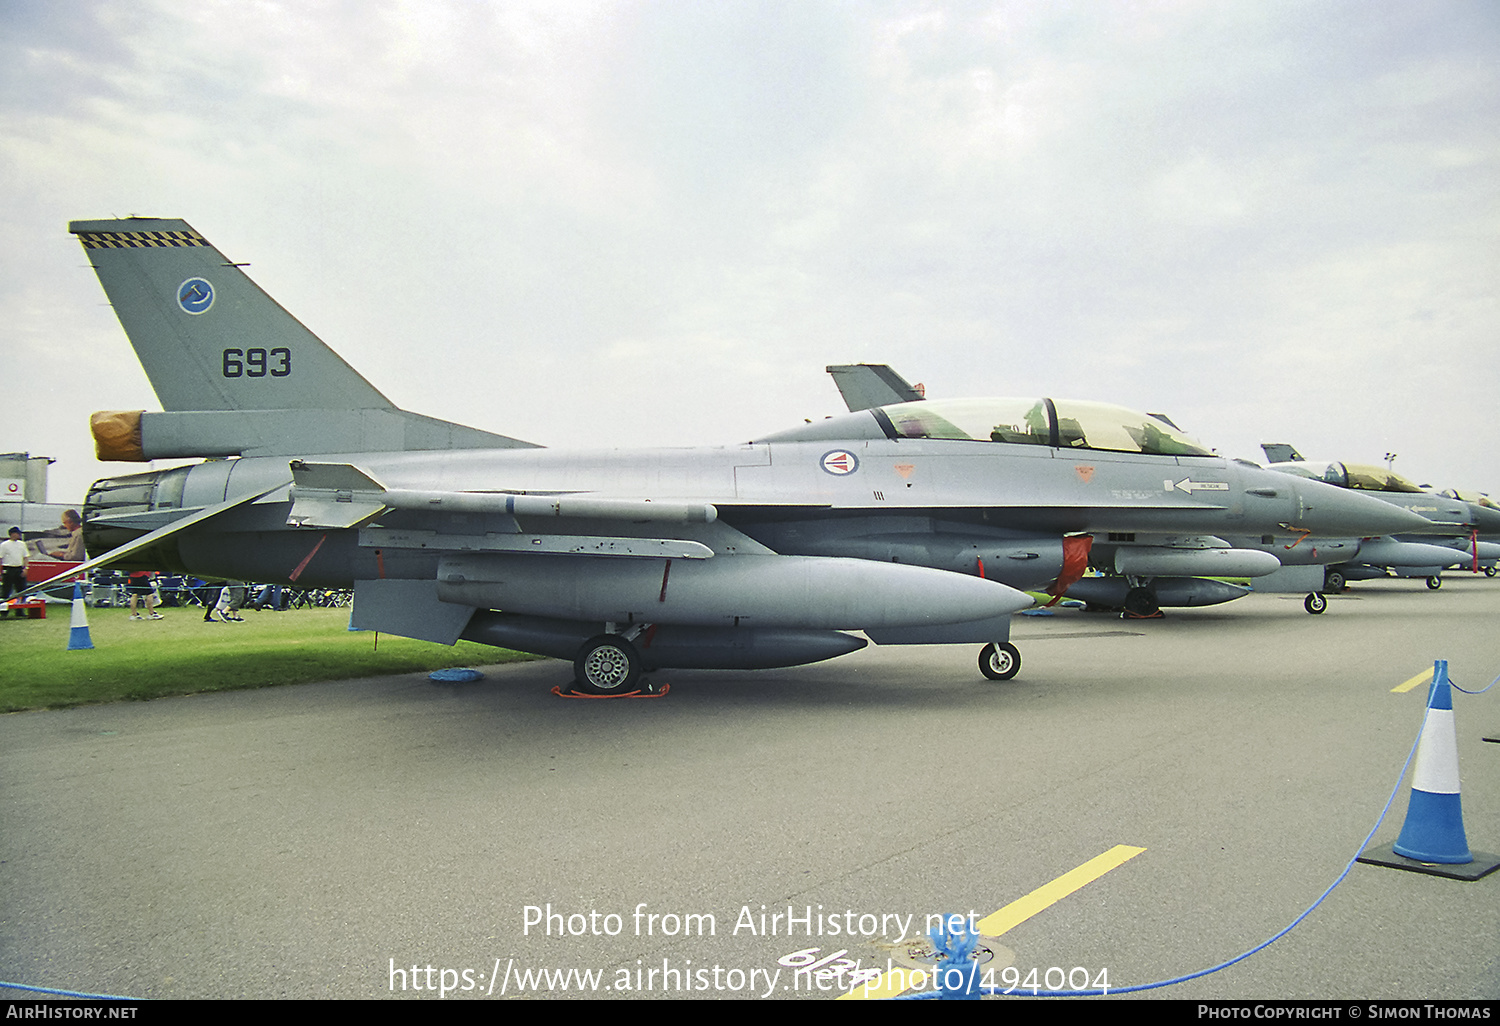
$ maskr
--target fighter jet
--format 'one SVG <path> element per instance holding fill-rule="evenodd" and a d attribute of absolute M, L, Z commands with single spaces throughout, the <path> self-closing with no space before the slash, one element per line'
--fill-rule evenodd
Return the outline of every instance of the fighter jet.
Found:
<path fill-rule="evenodd" d="M 92 567 L 109 563 L 245 580 L 354 589 L 353 626 L 450 644 L 461 638 L 572 660 L 579 686 L 600 695 L 634 692 L 645 669 L 785 667 L 829 658 L 877 644 L 982 643 L 980 670 L 994 680 L 1015 675 L 1020 655 L 1009 641 L 1010 614 L 1032 603 L 1021 588 L 1061 589 L 1083 572 L 1094 533 L 1117 545 L 1137 534 L 1174 539 L 1175 546 L 1136 546 L 1138 570 L 1179 563 L 1237 573 L 1248 555 L 1213 543 L 1219 530 L 1347 535 L 1400 532 L 1422 518 L 1357 493 L 1221 459 L 1158 419 L 1110 405 L 1046 399 L 910 402 L 813 422 L 735 446 L 683 449 L 562 451 L 401 411 L 182 220 L 131 219 L 71 223 L 165 410 L 96 413 L 92 425 L 101 460 L 208 457 L 195 465 L 101 480 L 89 490 L 83 525 Z"/>
<path fill-rule="evenodd" d="M 1297 548 L 1306 535 L 1283 532 L 1252 536 L 1227 533 L 1206 539 L 1130 532 L 1109 532 L 1093 537 L 1089 552 L 1090 566 L 1103 574 L 1084 577 L 1066 584 L 1067 597 L 1085 602 L 1089 608 L 1120 610 L 1125 617 L 1138 618 L 1161 616 L 1161 608 L 1216 605 L 1249 595 L 1251 588 L 1192 574 L 1255 577 L 1267 577 L 1287 563 L 1328 562 L 1354 543 L 1327 542 Z M 847 364 L 826 367 L 851 412 L 926 398 L 924 389 L 913 386 L 886 364 Z M 1166 414 L 1134 415 L 1152 422 L 1154 429 L 1179 430 Z M 1321 613 L 1327 606 L 1321 595 L 1308 594 L 1307 609 Z"/>
<path fill-rule="evenodd" d="M 1445 538 L 1438 543 L 1459 550 L 1465 558 L 1459 565 L 1476 573 L 1481 571 L 1491 578 L 1500 571 L 1500 528 L 1497 528 L 1495 518 L 1500 516 L 1500 503 L 1486 493 L 1469 490 L 1441 489 L 1436 493 L 1446 498 L 1460 500 L 1468 505 L 1474 517 L 1475 525 L 1468 538 Z"/>
<path fill-rule="evenodd" d="M 1500 532 L 1500 507 L 1453 492 L 1436 493 L 1385 467 L 1334 461 L 1309 461 L 1287 443 L 1266 443 L 1261 446 L 1270 462 L 1268 469 L 1359 491 L 1423 515 L 1430 523 L 1393 536 L 1360 538 L 1345 559 L 1327 567 L 1325 589 L 1337 593 L 1348 580 L 1376 579 L 1388 576 L 1425 578 L 1430 589 L 1441 587 L 1441 570 L 1471 560 L 1474 566 L 1500 558 L 1500 545 L 1480 538 Z"/>

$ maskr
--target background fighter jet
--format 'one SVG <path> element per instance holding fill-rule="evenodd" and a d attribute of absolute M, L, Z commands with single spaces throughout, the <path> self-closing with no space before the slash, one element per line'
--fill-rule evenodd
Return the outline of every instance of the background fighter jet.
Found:
<path fill-rule="evenodd" d="M 1451 492 L 1437 493 L 1384 467 L 1335 461 L 1308 461 L 1288 443 L 1266 443 L 1261 446 L 1270 462 L 1269 469 L 1360 491 L 1422 515 L 1431 523 L 1392 537 L 1363 538 L 1346 559 L 1328 567 L 1326 585 L 1329 591 L 1341 590 L 1346 580 L 1373 579 L 1388 576 L 1427 578 L 1429 588 L 1440 587 L 1442 569 L 1468 562 L 1476 571 L 1482 563 L 1492 567 L 1500 554 L 1500 544 L 1488 539 L 1500 537 L 1500 508 L 1484 496 Z"/>
<path fill-rule="evenodd" d="M 1500 527 L 1496 524 L 1500 515 L 1500 504 L 1486 493 L 1453 489 L 1442 489 L 1436 493 L 1443 497 L 1465 502 L 1474 516 L 1475 526 L 1468 538 L 1447 538 L 1437 543 L 1459 550 L 1463 557 L 1459 569 L 1470 569 L 1476 573 L 1482 570 L 1487 576 L 1494 577 L 1500 564 Z"/>
<path fill-rule="evenodd" d="M 1017 588 L 1063 588 L 1082 572 L 1094 536 L 1130 548 L 1132 573 L 1187 565 L 1234 573 L 1267 556 L 1218 545 L 1216 532 L 1392 533 L 1422 518 L 1356 493 L 1217 458 L 1160 419 L 1117 407 L 1046 399 L 915 402 L 847 414 L 734 446 L 700 449 L 562 452 L 400 411 L 182 220 L 75 221 L 70 227 L 82 243 L 165 410 L 96 414 L 93 429 L 102 460 L 205 456 L 207 463 L 98 481 L 87 496 L 84 530 L 92 561 L 188 571 L 201 576 L 354 588 L 353 626 L 447 643 L 464 638 L 573 660 L 580 684 L 599 693 L 631 691 L 644 667 L 751 668 L 815 662 L 863 647 L 855 629 L 879 643 L 985 642 L 980 668 L 994 679 L 1014 675 L 1020 657 L 1008 640 L 1010 614 L 1031 603 Z"/>

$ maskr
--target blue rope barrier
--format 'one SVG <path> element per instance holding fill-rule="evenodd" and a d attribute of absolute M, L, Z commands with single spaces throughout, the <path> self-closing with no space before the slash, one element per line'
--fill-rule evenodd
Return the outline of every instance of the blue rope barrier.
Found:
<path fill-rule="evenodd" d="M 1324 902 L 1333 891 L 1348 875 L 1357 862 L 1359 855 L 1369 846 L 1395 800 L 1419 745 L 1422 733 L 1420 727 L 1393 788 L 1373 827 L 1339 875 L 1317 899 L 1280 931 L 1263 942 L 1235 957 L 1205 969 L 1157 982 L 1104 989 L 1057 991 L 1034 989 L 1004 988 L 993 985 L 979 987 L 981 993 L 996 996 L 1068 997 L 1102 996 L 1139 992 L 1163 988 L 1212 974 L 1235 964 L 1263 950 L 1286 935 Z M 927 1000 L 951 996 L 939 982 L 939 989 L 918 994 L 898 996 L 895 1000 Z M 1424 711 L 1423 728 L 1428 716 Z M 936 930 L 933 943 L 937 946 Z"/>

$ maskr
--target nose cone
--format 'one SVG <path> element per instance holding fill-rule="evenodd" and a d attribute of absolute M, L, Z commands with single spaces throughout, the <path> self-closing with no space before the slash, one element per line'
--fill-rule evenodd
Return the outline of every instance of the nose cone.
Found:
<path fill-rule="evenodd" d="M 1364 537 L 1419 532 L 1433 528 L 1432 522 L 1421 515 L 1368 494 L 1315 481 L 1294 478 L 1294 487 L 1298 497 L 1300 514 L 1293 525 L 1319 535 L 1351 537 Z"/>

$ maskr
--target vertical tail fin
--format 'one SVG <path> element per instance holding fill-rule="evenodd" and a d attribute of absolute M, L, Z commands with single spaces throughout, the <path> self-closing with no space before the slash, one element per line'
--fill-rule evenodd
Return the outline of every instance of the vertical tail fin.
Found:
<path fill-rule="evenodd" d="M 921 385 L 912 386 L 888 365 L 859 364 L 855 365 L 834 365 L 824 368 L 833 378 L 851 413 L 880 406 L 921 400 L 925 397 Z"/>
<path fill-rule="evenodd" d="M 72 222 L 69 228 L 81 241 L 105 291 L 164 408 L 169 411 L 246 410 L 334 408 L 394 408 L 393 404 L 302 324 L 278 304 L 183 220 L 138 219 Z"/>
<path fill-rule="evenodd" d="M 95 437 L 101 459 L 134 460 L 187 456 L 268 455 L 479 448 L 533 447 L 531 443 L 400 410 L 329 347 L 264 292 L 185 221 L 135 218 L 71 223 L 166 413 L 114 413 L 96 421 Z"/>

